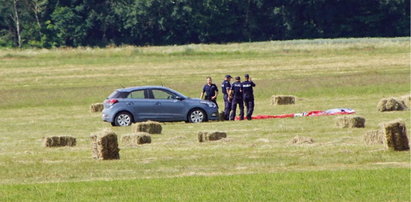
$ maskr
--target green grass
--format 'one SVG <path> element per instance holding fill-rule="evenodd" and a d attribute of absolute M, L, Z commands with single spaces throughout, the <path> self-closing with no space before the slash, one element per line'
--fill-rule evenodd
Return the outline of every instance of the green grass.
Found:
<path fill-rule="evenodd" d="M 367 130 L 377 129 L 379 123 L 401 118 L 410 124 L 410 111 L 380 113 L 376 109 L 377 102 L 384 97 L 410 94 L 410 38 L 363 38 L 359 39 L 334 39 L 282 41 L 217 45 L 198 45 L 151 47 L 139 47 L 56 49 L 0 50 L 0 193 L 3 200 L 71 200 L 66 196 L 77 195 L 73 199 L 86 201 L 108 195 L 108 200 L 132 200 L 139 197 L 143 200 L 195 200 L 199 198 L 205 200 L 267 200 L 275 194 L 281 199 L 300 200 L 382 200 L 404 201 L 409 195 L 409 176 L 403 177 L 410 168 L 410 152 L 389 152 L 381 145 L 364 145 L 362 137 Z M 99 113 L 89 113 L 90 103 L 100 102 L 115 89 L 124 86 L 147 85 L 165 85 L 192 97 L 198 97 L 206 76 L 212 76 L 218 85 L 226 73 L 235 76 L 249 73 L 257 85 L 255 89 L 256 105 L 255 114 L 274 114 L 293 113 L 342 107 L 354 108 L 357 114 L 366 118 L 366 128 L 354 129 L 340 129 L 335 127 L 335 117 L 314 117 L 236 122 L 212 122 L 199 124 L 173 123 L 163 123 L 163 134 L 152 136 L 153 144 L 129 148 L 120 143 L 120 161 L 97 161 L 91 158 L 90 133 L 111 125 L 101 121 Z M 71 135 L 77 137 L 78 145 L 72 148 L 45 148 L 41 146 L 41 137 L 52 135 Z M 221 141 L 199 144 L 197 140 L 197 133 L 204 130 L 220 130 L 228 132 L 228 138 Z M 286 106 L 271 106 L 271 96 L 277 94 L 289 94 L 298 96 L 297 104 Z M 312 137 L 316 143 L 309 145 L 293 145 L 288 142 L 296 135 Z M 237 190 L 238 195 L 212 188 L 222 180 L 232 184 L 225 189 Z M 131 128 L 112 128 L 120 136 L 131 133 Z M 293 188 L 307 190 L 279 193 L 276 189 L 293 190 Z M 203 195 L 197 195 L 185 190 L 201 190 Z M 223 106 L 222 97 L 218 97 L 219 106 Z M 248 181 L 253 181 L 249 189 L 245 189 Z M 318 190 L 335 190 L 328 194 Z M 143 189 L 144 196 L 135 190 Z M 314 181 L 318 178 L 322 180 L 316 185 Z M 299 179 L 303 179 L 308 182 L 301 184 Z M 359 186 L 349 187 L 351 182 Z M 266 183 L 260 186 L 259 181 Z"/>
<path fill-rule="evenodd" d="M 304 172 L 299 171 L 258 174 L 219 176 L 196 176 L 160 179 L 116 180 L 84 182 L 55 183 L 43 184 L 15 185 L 0 185 L 0 200 L 10 200 L 29 201 L 34 199 L 44 201 L 148 201 L 271 201 L 331 201 L 387 201 L 408 201 L 410 196 L 409 169 L 355 170 L 314 171 Z"/>

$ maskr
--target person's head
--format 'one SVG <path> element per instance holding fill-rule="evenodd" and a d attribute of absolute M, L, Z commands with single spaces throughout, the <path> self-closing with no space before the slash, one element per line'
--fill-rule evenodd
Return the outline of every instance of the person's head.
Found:
<path fill-rule="evenodd" d="M 244 76 L 246 81 L 250 80 L 249 79 L 249 74 L 245 74 Z"/>
<path fill-rule="evenodd" d="M 226 75 L 225 78 L 225 80 L 230 81 L 232 77 L 230 76 L 232 75 Z"/>
<path fill-rule="evenodd" d="M 235 79 L 236 81 L 240 81 L 241 80 L 239 76 L 236 76 Z"/>
<path fill-rule="evenodd" d="M 207 84 L 212 84 L 212 78 L 211 77 L 207 77 L 206 80 L 207 80 Z"/>

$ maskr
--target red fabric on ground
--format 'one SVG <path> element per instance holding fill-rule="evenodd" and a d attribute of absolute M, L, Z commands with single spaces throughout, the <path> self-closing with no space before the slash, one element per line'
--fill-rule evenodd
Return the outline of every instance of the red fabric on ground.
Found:
<path fill-rule="evenodd" d="M 324 116 L 337 115 L 341 115 L 354 114 L 355 112 L 354 110 L 350 110 L 346 111 L 342 110 L 339 112 L 327 113 L 327 111 L 326 111 L 314 110 L 316 111 L 311 111 L 303 113 L 290 114 L 274 115 L 260 115 L 252 116 L 252 119 L 257 119 L 255 120 L 264 119 L 283 118 L 287 118 L 300 117 L 305 116 L 303 117 L 312 116 Z M 240 120 L 240 117 L 238 116 L 234 119 L 236 120 Z"/>

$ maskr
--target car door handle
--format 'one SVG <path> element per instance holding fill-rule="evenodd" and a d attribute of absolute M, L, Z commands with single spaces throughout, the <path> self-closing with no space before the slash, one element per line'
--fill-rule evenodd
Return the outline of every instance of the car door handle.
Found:
<path fill-rule="evenodd" d="M 155 105 L 161 105 L 161 102 L 156 102 Z"/>

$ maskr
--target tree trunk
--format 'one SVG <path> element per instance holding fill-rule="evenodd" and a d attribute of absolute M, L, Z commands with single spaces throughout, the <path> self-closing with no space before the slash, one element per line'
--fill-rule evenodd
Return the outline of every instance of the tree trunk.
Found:
<path fill-rule="evenodd" d="M 33 10 L 35 17 L 38 27 L 39 31 L 38 30 L 40 39 L 41 41 L 42 36 L 41 27 L 42 29 L 41 24 L 39 20 L 38 13 L 39 15 L 40 8 L 37 1 L 33 1 Z"/>
<path fill-rule="evenodd" d="M 13 19 L 16 25 L 17 42 L 19 48 L 21 48 L 22 45 L 21 42 L 20 25 L 18 13 L 17 8 L 17 4 L 18 0 L 13 0 L 14 16 L 14 18 Z"/>
<path fill-rule="evenodd" d="M 251 36 L 249 22 L 249 15 L 251 0 L 248 0 L 247 7 L 245 15 L 246 15 L 245 18 L 244 28 L 245 30 L 245 34 L 248 39 L 249 42 L 251 42 Z"/>

